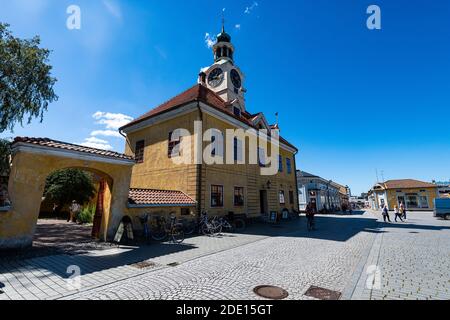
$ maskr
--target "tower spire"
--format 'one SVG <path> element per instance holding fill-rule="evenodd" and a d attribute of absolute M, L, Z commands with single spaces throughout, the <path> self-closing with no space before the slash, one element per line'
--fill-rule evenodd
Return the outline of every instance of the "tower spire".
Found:
<path fill-rule="evenodd" d="M 225 33 L 225 8 L 223 8 L 222 11 L 222 33 Z"/>

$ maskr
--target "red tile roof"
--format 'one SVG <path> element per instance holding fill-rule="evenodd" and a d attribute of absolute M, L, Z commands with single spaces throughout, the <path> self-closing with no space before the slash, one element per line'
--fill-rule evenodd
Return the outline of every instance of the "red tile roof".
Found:
<path fill-rule="evenodd" d="M 120 128 L 119 130 L 123 130 L 144 121 L 161 114 L 174 110 L 191 102 L 200 101 L 242 122 L 247 125 L 256 129 L 253 124 L 252 119 L 255 119 L 260 113 L 253 115 L 246 112 L 239 116 L 237 116 L 227 108 L 227 103 L 217 94 L 202 84 L 196 84 L 196 85 L 171 99 L 154 109 L 139 117 L 128 124 Z M 297 148 L 286 140 L 280 137 L 281 142 L 297 150 Z"/>
<path fill-rule="evenodd" d="M 389 180 L 384 183 L 380 184 L 383 186 L 384 185 L 386 189 L 397 189 L 418 188 L 434 188 L 438 187 L 434 184 L 417 180 L 411 179 L 401 179 L 397 180 Z"/>
<path fill-rule="evenodd" d="M 134 158 L 130 156 L 120 153 L 99 149 L 82 146 L 45 138 L 16 137 L 12 145 L 13 146 L 20 143 L 35 145 L 39 146 L 52 148 L 72 151 L 85 153 L 104 157 L 125 160 L 134 160 Z"/>
<path fill-rule="evenodd" d="M 129 196 L 129 204 L 133 205 L 144 206 L 172 205 L 175 206 L 195 206 L 196 202 L 190 197 L 184 193 L 180 191 L 159 190 L 149 189 L 130 189 Z"/>

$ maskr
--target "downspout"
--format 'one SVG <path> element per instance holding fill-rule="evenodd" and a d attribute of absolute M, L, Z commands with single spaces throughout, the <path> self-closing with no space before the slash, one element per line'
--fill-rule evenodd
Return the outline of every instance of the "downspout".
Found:
<path fill-rule="evenodd" d="M 298 149 L 294 154 L 294 165 L 295 181 L 296 191 L 297 199 L 296 203 L 297 211 L 300 212 L 299 203 L 298 183 L 297 171 L 296 162 L 296 156 L 298 153 Z"/>
<path fill-rule="evenodd" d="M 197 164 L 198 177 L 197 184 L 197 205 L 198 217 L 200 217 L 202 208 L 201 209 L 202 197 L 202 170 L 203 158 L 201 158 L 201 164 Z M 203 129 L 203 113 L 200 106 L 200 102 L 198 100 L 197 103 L 197 108 L 199 112 L 200 120 L 202 123 L 202 131 Z M 198 141 L 194 141 L 195 144 Z M 204 132 L 200 133 L 203 134 L 203 133 Z"/>
<path fill-rule="evenodd" d="M 123 133 L 121 127 L 119 130 L 119 134 L 125 138 L 127 144 L 131 151 L 133 150 L 127 136 Z"/>

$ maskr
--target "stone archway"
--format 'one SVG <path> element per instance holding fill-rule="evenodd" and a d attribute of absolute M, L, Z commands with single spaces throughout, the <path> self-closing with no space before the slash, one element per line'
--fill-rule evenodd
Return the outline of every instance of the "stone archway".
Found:
<path fill-rule="evenodd" d="M 23 248 L 31 245 L 39 214 L 41 199 L 44 190 L 46 177 L 55 170 L 67 168 L 77 168 L 88 171 L 96 172 L 108 176 L 110 180 L 102 186 L 109 191 L 104 193 L 101 200 L 103 212 L 96 217 L 97 221 L 93 235 L 97 236 L 104 240 L 112 238 L 113 229 L 117 226 L 125 211 L 128 198 L 132 166 L 136 163 L 131 157 L 118 153 L 85 147 L 47 139 L 25 138 L 16 138 L 13 144 L 13 158 L 9 183 L 9 193 L 11 204 L 9 211 L 0 213 L 0 249 Z"/>

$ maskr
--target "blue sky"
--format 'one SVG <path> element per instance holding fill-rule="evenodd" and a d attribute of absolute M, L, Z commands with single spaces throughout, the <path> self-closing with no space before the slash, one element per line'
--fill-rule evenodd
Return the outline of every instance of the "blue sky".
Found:
<path fill-rule="evenodd" d="M 280 113 L 281 134 L 301 149 L 296 161 L 299 168 L 350 186 L 354 193 L 366 192 L 376 180 L 375 171 L 383 172 L 385 179 L 406 178 L 446 180 L 450 177 L 450 2 L 442 0 L 428 1 L 299 0 L 253 1 L 186 0 L 182 1 L 56 0 L 0 0 L 0 21 L 9 23 L 14 33 L 22 37 L 40 35 L 44 46 L 52 49 L 51 60 L 58 82 L 55 89 L 60 98 L 58 102 L 51 105 L 42 124 L 36 122 L 0 136 L 26 135 L 52 138 L 75 143 L 98 143 L 108 145 L 118 151 L 124 151 L 124 140 L 111 135 L 118 123 L 138 116 L 191 86 L 195 83 L 200 68 L 212 64 L 212 54 L 205 42 L 205 33 L 216 34 L 220 29 L 221 11 L 226 8 L 227 27 L 236 48 L 235 61 L 246 74 L 247 108 L 250 112 L 264 112 L 271 123 L 275 121 L 275 111 Z M 373 3 L 381 7 L 382 30 L 368 30 L 366 26 L 366 8 Z M 66 29 L 67 7 L 76 3 L 81 9 L 81 30 Z"/>

